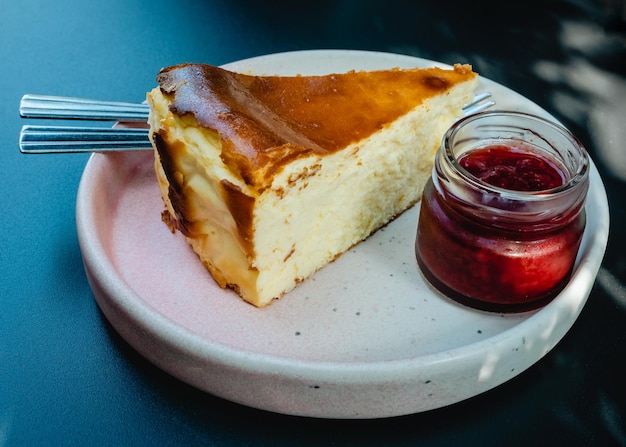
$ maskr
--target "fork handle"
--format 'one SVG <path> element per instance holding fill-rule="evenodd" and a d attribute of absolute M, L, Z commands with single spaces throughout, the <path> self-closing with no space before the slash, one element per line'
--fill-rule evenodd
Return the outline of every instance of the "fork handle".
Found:
<path fill-rule="evenodd" d="M 147 122 L 149 107 L 145 104 L 130 103 L 126 102 L 104 101 L 67 97 L 26 94 L 21 99 L 19 112 L 21 117 L 28 118 L 75 119 L 105 121 L 136 121 Z"/>
<path fill-rule="evenodd" d="M 112 128 L 78 127 L 40 126 L 29 126 L 22 126 L 19 139 L 19 148 L 22 153 L 59 153 L 123 151 L 138 150 L 151 150 L 152 146 L 148 136 L 148 128 Z"/>

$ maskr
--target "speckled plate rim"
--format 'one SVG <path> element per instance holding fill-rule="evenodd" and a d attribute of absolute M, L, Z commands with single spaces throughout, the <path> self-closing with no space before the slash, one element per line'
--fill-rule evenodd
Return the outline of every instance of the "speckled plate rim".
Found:
<path fill-rule="evenodd" d="M 209 393 L 249 406 L 279 413 L 326 418 L 381 418 L 425 411 L 455 403 L 489 390 L 519 374 L 540 359 L 558 343 L 575 321 L 587 300 L 604 254 L 608 237 L 609 213 L 605 190 L 596 168 L 592 162 L 590 191 L 587 205 L 588 223 L 579 258 L 570 282 L 556 299 L 512 328 L 490 338 L 455 349 L 416 358 L 377 362 L 312 362 L 235 349 L 198 336 L 150 308 L 119 275 L 108 256 L 100 236 L 96 217 L 98 204 L 92 201 L 102 169 L 95 154 L 90 158 L 82 177 L 77 198 L 77 230 L 86 272 L 96 300 L 104 315 L 125 340 L 151 362 L 181 380 Z M 236 62 L 225 66 L 234 70 L 264 72 L 270 66 L 275 73 L 290 74 L 299 72 L 305 61 L 318 60 L 320 73 L 345 69 L 371 69 L 383 66 L 418 66 L 441 65 L 436 62 L 397 54 L 344 50 L 312 50 L 269 55 Z M 498 85 L 490 81 L 480 79 L 487 89 Z M 536 113 L 548 115 L 528 101 Z M 513 351 L 523 351 L 511 361 Z"/>

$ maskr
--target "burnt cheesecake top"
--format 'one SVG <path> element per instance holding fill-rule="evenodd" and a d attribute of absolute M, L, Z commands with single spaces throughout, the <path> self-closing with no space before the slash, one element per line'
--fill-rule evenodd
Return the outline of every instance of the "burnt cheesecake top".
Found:
<path fill-rule="evenodd" d="M 157 76 L 161 91 L 170 103 L 170 111 L 183 119 L 192 117 L 195 125 L 217 132 L 220 136 L 223 163 L 237 171 L 248 184 L 263 183 L 283 166 L 300 157 L 315 153 L 321 156 L 338 151 L 375 133 L 421 104 L 424 100 L 443 93 L 459 83 L 473 79 L 477 76 L 468 65 L 455 65 L 453 70 L 437 68 L 417 69 L 396 69 L 373 71 L 351 71 L 346 73 L 317 76 L 259 76 L 237 73 L 206 64 L 184 64 L 163 69 Z"/>

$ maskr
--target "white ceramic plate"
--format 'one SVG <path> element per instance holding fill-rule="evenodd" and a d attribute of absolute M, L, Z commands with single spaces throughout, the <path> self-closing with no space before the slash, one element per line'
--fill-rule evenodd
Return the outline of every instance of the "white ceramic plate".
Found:
<path fill-rule="evenodd" d="M 204 391 L 246 405 L 280 413 L 329 418 L 377 418 L 420 412 L 452 404 L 493 388 L 521 373 L 550 351 L 571 327 L 586 301 L 603 257 L 608 235 L 609 214 L 605 190 L 594 165 L 591 171 L 587 228 L 572 279 L 560 295 L 542 310 L 512 316 L 474 311 L 439 296 L 424 283 L 413 256 L 418 207 L 412 209 L 267 308 L 258 309 L 242 301 L 232 291 L 219 289 L 180 236 L 171 233 L 159 218 L 163 207 L 153 173 L 152 153 L 93 154 L 84 171 L 77 199 L 78 234 L 87 274 L 99 307 L 118 332 L 140 353 L 168 373 Z M 227 68 L 260 74 L 321 74 L 349 70 L 438 65 L 432 61 L 392 54 L 355 51 L 306 51 L 265 56 L 229 64 Z M 500 108 L 546 114 L 523 96 L 483 78 L 479 89 L 491 91 Z"/>

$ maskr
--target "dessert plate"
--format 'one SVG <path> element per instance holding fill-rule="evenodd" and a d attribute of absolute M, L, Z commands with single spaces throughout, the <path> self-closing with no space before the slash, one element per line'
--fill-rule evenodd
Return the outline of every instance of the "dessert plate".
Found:
<path fill-rule="evenodd" d="M 523 372 L 551 350 L 572 326 L 587 300 L 606 248 L 609 218 L 607 199 L 601 178 L 593 164 L 587 207 L 588 223 L 573 276 L 559 297 L 538 311 L 507 315 L 482 312 L 461 306 L 432 290 L 422 279 L 415 261 L 414 244 L 419 207 L 414 207 L 268 307 L 260 310 L 244 302 L 233 291 L 220 289 L 179 234 L 172 234 L 159 218 L 163 207 L 153 172 L 153 160 L 150 151 L 92 155 L 84 171 L 77 198 L 77 228 L 87 276 L 102 312 L 124 339 L 151 362 L 181 380 L 207 392 L 235 402 L 274 412 L 324 418 L 380 418 L 420 412 L 449 405 L 485 392 Z M 432 61 L 394 54 L 356 51 L 324 50 L 275 54 L 227 64 L 226 68 L 259 74 L 320 74 L 350 70 L 440 65 Z M 486 79 L 481 79 L 479 90 L 490 90 L 499 107 L 547 115 L 543 110 L 517 93 Z"/>

